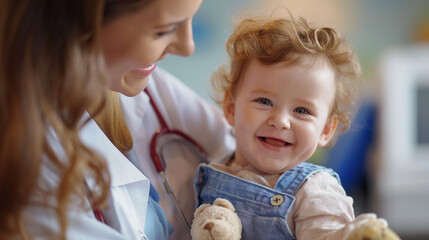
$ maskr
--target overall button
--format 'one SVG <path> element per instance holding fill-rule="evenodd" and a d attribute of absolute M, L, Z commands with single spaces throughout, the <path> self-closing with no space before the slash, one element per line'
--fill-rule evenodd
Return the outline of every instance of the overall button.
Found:
<path fill-rule="evenodd" d="M 271 205 L 273 206 L 277 206 L 281 205 L 284 201 L 284 197 L 281 195 L 276 195 L 272 197 L 271 200 Z"/>

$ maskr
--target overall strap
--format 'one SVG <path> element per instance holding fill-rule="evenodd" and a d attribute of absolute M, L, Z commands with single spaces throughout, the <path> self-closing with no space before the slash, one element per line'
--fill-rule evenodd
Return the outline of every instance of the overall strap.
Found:
<path fill-rule="evenodd" d="M 285 172 L 279 179 L 274 189 L 280 191 L 284 192 L 293 196 L 295 195 L 307 178 L 313 174 L 323 171 L 325 171 L 329 173 L 338 180 L 339 184 L 340 182 L 339 175 L 335 172 L 332 169 L 317 165 L 311 163 L 303 162 L 294 168 Z"/>

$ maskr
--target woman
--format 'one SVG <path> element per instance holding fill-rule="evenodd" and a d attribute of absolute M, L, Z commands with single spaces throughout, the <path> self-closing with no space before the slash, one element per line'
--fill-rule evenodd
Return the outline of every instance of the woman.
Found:
<path fill-rule="evenodd" d="M 169 232 L 161 210 L 145 217 L 149 184 L 145 176 L 134 167 L 109 141 L 86 112 L 95 117 L 105 104 L 105 86 L 112 90 L 131 96 L 140 93 L 145 86 L 155 63 L 169 54 L 188 56 L 193 52 L 192 30 L 191 25 L 192 17 L 200 6 L 202 0 L 162 0 L 120 1 L 116 0 L 28 1 L 4 0 L 0 4 L 0 81 L 1 123 L 4 129 L 0 137 L 0 194 L 2 198 L 0 205 L 0 239 L 145 239 L 152 229 L 145 229 L 145 222 L 153 223 L 156 230 L 153 236 L 157 239 L 167 239 Z M 106 224 L 97 220 L 92 210 L 103 206 L 103 214 Z M 138 72 L 140 78 L 130 79 L 120 77 L 129 71 Z"/>

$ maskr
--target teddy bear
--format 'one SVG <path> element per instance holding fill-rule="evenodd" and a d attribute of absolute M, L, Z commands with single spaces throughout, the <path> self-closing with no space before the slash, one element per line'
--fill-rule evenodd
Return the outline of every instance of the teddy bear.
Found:
<path fill-rule="evenodd" d="M 194 217 L 191 228 L 191 235 L 193 240 L 240 240 L 241 236 L 242 226 L 241 221 L 237 214 L 235 213 L 235 209 L 231 202 L 225 199 L 221 198 L 217 198 L 212 205 L 208 204 L 202 204 L 194 213 Z"/>

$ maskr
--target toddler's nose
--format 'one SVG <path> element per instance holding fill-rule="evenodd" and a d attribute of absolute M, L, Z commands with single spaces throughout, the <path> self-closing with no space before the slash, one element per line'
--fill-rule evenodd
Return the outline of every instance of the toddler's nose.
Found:
<path fill-rule="evenodd" d="M 279 129 L 290 129 L 291 124 L 291 120 L 289 115 L 284 113 L 279 113 L 275 114 L 268 119 L 268 125 Z"/>

